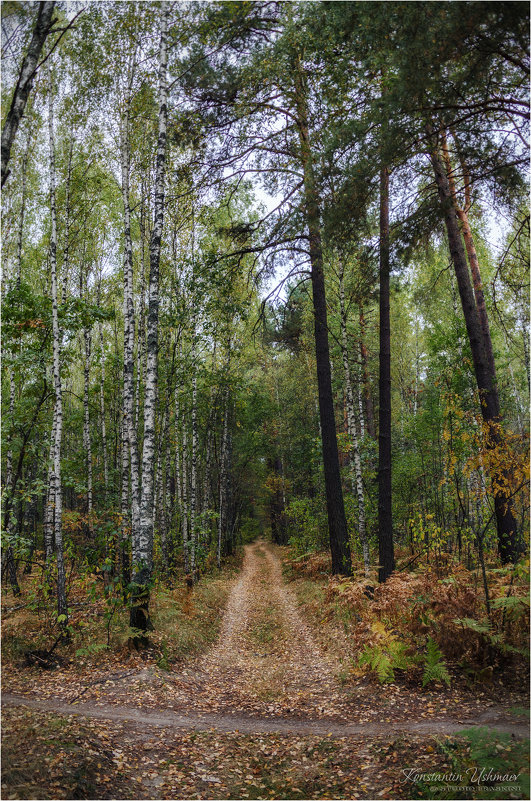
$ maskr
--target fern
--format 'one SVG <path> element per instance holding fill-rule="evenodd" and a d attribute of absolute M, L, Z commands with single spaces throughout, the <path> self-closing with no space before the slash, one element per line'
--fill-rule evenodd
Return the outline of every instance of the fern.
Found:
<path fill-rule="evenodd" d="M 500 597 L 491 601 L 492 608 L 497 609 L 504 609 L 508 611 L 516 611 L 523 615 L 529 605 L 529 596 L 522 597 L 516 596 L 508 596 L 506 597 Z"/>
<path fill-rule="evenodd" d="M 437 681 L 444 682 L 449 686 L 451 682 L 450 673 L 449 675 L 442 653 L 434 639 L 429 638 L 427 642 L 427 648 L 424 663 L 424 670 L 422 684 L 424 688 L 430 681 Z"/>
<path fill-rule="evenodd" d="M 461 619 L 457 618 L 453 620 L 454 623 L 462 626 L 476 632 L 476 633 L 487 634 L 487 635 L 491 633 L 491 628 L 490 623 L 482 623 L 472 618 L 465 617 Z"/>
<path fill-rule="evenodd" d="M 389 683 L 395 680 L 395 670 L 405 670 L 412 666 L 412 660 L 407 654 L 407 647 L 404 643 L 394 639 L 390 639 L 383 645 L 366 646 L 358 661 L 360 666 L 366 665 L 376 674 L 380 683 Z"/>

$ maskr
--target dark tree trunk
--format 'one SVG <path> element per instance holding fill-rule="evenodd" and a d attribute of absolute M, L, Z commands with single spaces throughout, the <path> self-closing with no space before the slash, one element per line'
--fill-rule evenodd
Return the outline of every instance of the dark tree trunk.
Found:
<path fill-rule="evenodd" d="M 392 525 L 391 439 L 391 342 L 390 319 L 390 276 L 389 253 L 389 174 L 387 168 L 382 168 L 380 175 L 380 310 L 379 399 L 379 459 L 378 482 L 379 489 L 378 502 L 379 582 L 384 582 L 395 569 L 394 547 Z"/>
<path fill-rule="evenodd" d="M 475 375 L 480 397 L 482 417 L 486 425 L 486 443 L 488 448 L 495 448 L 501 444 L 499 399 L 496 384 L 485 345 L 483 332 L 468 269 L 467 259 L 458 222 L 458 217 L 445 168 L 438 153 L 434 151 L 431 156 L 437 187 L 443 210 L 451 257 L 457 281 L 473 362 Z M 506 489 L 508 475 L 505 470 L 501 472 L 495 471 L 491 477 L 494 500 L 499 554 L 503 564 L 516 561 L 521 554 L 521 547 L 517 535 L 517 526 L 512 509 L 511 500 Z"/>
<path fill-rule="evenodd" d="M 22 64 L 11 102 L 2 131 L 1 140 L 1 186 L 3 187 L 9 173 L 8 166 L 13 142 L 29 96 L 36 70 L 39 57 L 46 39 L 54 22 L 52 18 L 55 2 L 43 2 L 38 5 L 37 18 L 28 50 Z"/>
<path fill-rule="evenodd" d="M 294 65 L 295 94 L 301 156 L 304 173 L 304 190 L 309 242 L 314 318 L 315 345 L 323 460 L 332 568 L 334 574 L 351 575 L 352 571 L 349 541 L 341 481 L 331 378 L 327 315 L 318 197 L 315 182 L 309 133 L 306 94 L 300 63 L 297 59 Z"/>

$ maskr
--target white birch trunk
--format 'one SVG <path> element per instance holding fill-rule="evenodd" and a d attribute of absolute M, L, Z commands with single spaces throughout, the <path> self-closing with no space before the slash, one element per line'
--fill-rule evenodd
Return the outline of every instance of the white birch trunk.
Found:
<path fill-rule="evenodd" d="M 102 323 L 100 321 L 99 326 L 100 364 L 101 373 L 100 380 L 100 391 L 99 395 L 100 405 L 100 420 L 102 440 L 103 471 L 104 475 L 104 481 L 103 496 L 106 497 L 109 480 L 108 457 L 105 406 L 104 388 L 105 378 L 105 366 Z"/>
<path fill-rule="evenodd" d="M 197 531 L 196 518 L 197 480 L 197 447 L 198 443 L 197 420 L 197 379 L 195 371 L 192 380 L 192 413 L 191 417 L 192 431 L 191 477 L 190 520 L 191 548 L 191 570 L 193 576 L 195 574 L 196 560 Z M 193 369 L 195 370 L 195 364 Z"/>
<path fill-rule="evenodd" d="M 363 403 L 362 378 L 362 368 L 360 364 L 357 374 L 358 382 L 358 400 L 359 416 L 360 434 L 360 438 L 363 440 L 365 436 L 365 421 Z"/>
<path fill-rule="evenodd" d="M 122 565 L 122 576 L 124 583 L 128 582 L 130 578 L 129 573 L 128 545 L 131 534 L 130 523 L 129 482 L 130 476 L 130 450 L 126 425 L 124 416 L 122 417 L 121 432 L 121 543 Z"/>
<path fill-rule="evenodd" d="M 185 566 L 187 572 L 187 557 L 185 545 L 184 501 L 183 494 L 183 485 L 182 478 L 183 472 L 181 468 L 180 428 L 180 415 L 178 385 L 175 388 L 175 453 L 176 475 L 176 489 L 178 512 L 183 540 L 183 547 Z"/>
<path fill-rule="evenodd" d="M 153 527 L 155 440 L 155 421 L 157 392 L 159 292 L 159 267 L 164 215 L 164 192 L 167 128 L 167 35 L 168 7 L 166 3 L 161 2 L 161 33 L 159 63 L 159 93 L 158 138 L 155 185 L 155 199 L 154 222 L 150 243 L 150 264 L 147 339 L 146 376 L 144 409 L 144 436 L 142 456 L 142 470 L 139 532 L 135 562 L 143 565 L 134 578 L 138 584 L 145 584 L 151 575 L 153 560 Z"/>
<path fill-rule="evenodd" d="M 43 529 L 44 539 L 45 561 L 49 561 L 53 553 L 54 547 L 54 516 L 55 500 L 53 496 L 52 489 L 53 465 L 55 449 L 55 405 L 54 407 L 52 426 L 50 437 L 47 477 L 47 486 L 46 499 L 43 514 Z"/>
<path fill-rule="evenodd" d="M 226 528 L 226 511 L 227 494 L 226 490 L 227 480 L 227 461 L 228 439 L 228 419 L 229 391 L 226 387 L 225 392 L 223 425 L 220 448 L 220 465 L 219 488 L 219 506 L 218 527 L 217 550 L 217 565 L 219 569 L 221 565 L 221 555 L 223 535 Z"/>
<path fill-rule="evenodd" d="M 182 535 L 183 543 L 184 566 L 186 574 L 190 572 L 190 556 L 189 533 L 189 515 L 188 492 L 188 462 L 187 447 L 188 449 L 186 422 L 183 423 L 182 448 L 182 486 L 181 495 L 182 499 L 181 514 Z"/>
<path fill-rule="evenodd" d="M 90 431 L 90 414 L 89 399 L 90 377 L 90 365 L 92 338 L 90 328 L 84 328 L 84 347 L 85 351 L 84 368 L 84 390 L 83 403 L 84 411 L 83 434 L 86 461 L 87 479 L 87 521 L 89 534 L 92 539 L 93 535 L 93 480 L 92 457 L 92 451 Z"/>
<path fill-rule="evenodd" d="M 343 278 L 344 274 L 344 267 L 340 260 L 339 269 L 340 318 L 341 330 L 341 348 L 344 371 L 347 408 L 347 421 L 348 433 L 352 443 L 352 458 L 351 476 L 353 492 L 357 496 L 358 504 L 358 523 L 360 539 L 362 546 L 365 575 L 369 576 L 370 565 L 369 549 L 366 528 L 366 522 L 362 475 L 361 463 L 354 411 L 354 401 L 347 347 L 347 319 L 345 307 L 345 298 Z"/>
<path fill-rule="evenodd" d="M 124 422 L 129 450 L 129 459 L 131 475 L 131 533 L 133 548 L 133 560 L 138 550 L 139 517 L 140 513 L 139 500 L 139 469 L 137 436 L 134 413 L 134 344 L 135 320 L 133 294 L 133 250 L 131 234 L 131 219 L 129 191 L 130 175 L 130 150 L 129 135 L 130 115 L 129 104 L 131 88 L 129 86 L 125 117 L 121 125 L 121 165 L 122 197 L 124 209 L 124 298 L 123 305 L 124 327 L 123 408 Z"/>
<path fill-rule="evenodd" d="M 52 81 L 50 71 L 49 104 L 49 137 L 50 159 L 50 204 L 51 214 L 50 259 L 52 306 L 53 360 L 53 372 L 55 395 L 54 417 L 55 421 L 55 430 L 51 482 L 51 493 L 54 503 L 54 530 L 57 567 L 57 606 L 58 616 L 64 616 L 62 626 L 66 625 L 67 615 L 66 588 L 62 533 L 62 499 L 61 466 L 62 425 L 63 421 L 62 407 L 61 356 L 61 334 L 59 326 L 58 309 L 57 243 L 56 180 Z"/>
<path fill-rule="evenodd" d="M 63 252 L 62 298 L 62 303 L 66 303 L 69 272 L 70 238 L 70 229 L 71 201 L 70 190 L 72 166 L 73 144 L 73 132 L 71 129 L 70 136 L 70 141 L 68 162 L 67 169 L 65 215 L 65 240 Z"/>

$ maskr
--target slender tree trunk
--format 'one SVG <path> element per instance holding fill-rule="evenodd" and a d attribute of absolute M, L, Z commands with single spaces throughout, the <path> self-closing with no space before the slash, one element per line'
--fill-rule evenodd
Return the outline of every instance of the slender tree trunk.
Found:
<path fill-rule="evenodd" d="M 129 459 L 131 475 L 131 532 L 133 547 L 133 560 L 137 552 L 140 508 L 139 503 L 139 471 L 137 435 L 134 416 L 134 338 L 135 326 L 133 292 L 133 260 L 131 230 L 129 190 L 130 170 L 129 131 L 129 107 L 125 115 L 125 120 L 122 126 L 121 139 L 122 194 L 124 209 L 124 359 L 123 380 L 124 424 L 127 432 L 126 437 L 130 449 Z"/>
<path fill-rule="evenodd" d="M 62 628 L 66 626 L 67 618 L 66 581 L 64 561 L 62 531 L 62 499 L 61 466 L 62 426 L 63 421 L 62 410 L 61 349 L 61 334 L 59 326 L 58 305 L 57 246 L 56 183 L 52 80 L 50 73 L 49 108 L 50 183 L 51 232 L 50 239 L 50 259 L 52 307 L 53 357 L 53 371 L 55 395 L 54 417 L 55 421 L 55 437 L 51 479 L 52 495 L 54 502 L 54 532 L 57 567 L 57 611 L 62 620 Z"/>
<path fill-rule="evenodd" d="M 226 528 L 228 492 L 227 493 L 228 472 L 227 468 L 228 432 L 229 398 L 229 389 L 227 385 L 224 392 L 223 419 L 223 424 L 220 447 L 219 499 L 218 524 L 217 551 L 217 565 L 220 569 L 223 539 Z"/>
<path fill-rule="evenodd" d="M 99 326 L 100 364 L 101 373 L 99 398 L 100 402 L 100 419 L 102 443 L 103 469 L 104 478 L 103 497 L 106 500 L 108 486 L 109 484 L 108 450 L 106 424 L 105 403 L 104 385 L 105 383 L 105 355 L 103 341 L 103 331 L 102 324 L 100 321 Z"/>
<path fill-rule="evenodd" d="M 50 437 L 47 478 L 47 488 L 43 513 L 43 524 L 44 546 L 45 559 L 47 563 L 52 556 L 54 548 L 54 530 L 55 524 L 54 520 L 55 512 L 55 500 L 52 492 L 53 470 L 53 464 L 56 438 L 55 431 L 55 407 L 54 410 Z"/>
<path fill-rule="evenodd" d="M 181 491 L 182 503 L 182 511 L 181 516 L 184 563 L 185 573 L 190 573 L 191 556 L 190 551 L 189 520 L 190 516 L 189 511 L 188 472 L 189 459 L 188 458 L 188 440 L 186 423 L 183 419 L 182 434 L 182 487 Z"/>
<path fill-rule="evenodd" d="M 154 224 L 150 241 L 150 268 L 147 331 L 147 358 L 144 412 L 144 435 L 142 457 L 142 472 L 140 510 L 140 523 L 136 552 L 133 558 L 135 569 L 133 580 L 136 586 L 132 601 L 130 623 L 132 627 L 145 631 L 152 627 L 148 612 L 149 598 L 149 585 L 153 564 L 153 523 L 155 448 L 155 422 L 157 390 L 159 316 L 159 267 L 164 214 L 164 190 L 167 130 L 167 39 L 168 7 L 166 2 L 161 2 L 161 34 L 159 58 L 159 101 L 157 157 L 156 164 Z"/>
<path fill-rule="evenodd" d="M 378 510 L 379 572 L 378 578 L 380 583 L 384 582 L 395 569 L 395 564 L 392 521 L 391 441 L 391 358 L 390 303 L 389 228 L 389 172 L 385 166 L 380 173 L 380 318 L 379 433 Z"/>
<path fill-rule="evenodd" d="M 37 18 L 28 50 L 24 58 L 2 131 L 1 140 L 1 186 L 3 187 L 9 173 L 8 166 L 12 147 L 20 121 L 22 117 L 34 79 L 40 55 L 45 41 L 55 20 L 53 20 L 53 13 L 55 2 L 41 2 L 38 7 Z"/>
<path fill-rule="evenodd" d="M 71 181 L 72 167 L 73 145 L 74 137 L 71 129 L 67 171 L 65 213 L 65 241 L 63 251 L 63 263 L 62 268 L 63 272 L 62 279 L 62 303 L 66 303 L 68 286 L 69 270 L 70 240 L 71 195 Z"/>
<path fill-rule="evenodd" d="M 92 449 L 90 429 L 90 408 L 89 401 L 90 379 L 90 363 L 91 355 L 92 337 L 90 328 L 85 328 L 83 332 L 85 356 L 84 363 L 84 389 L 83 402 L 84 412 L 83 435 L 86 461 L 87 481 L 87 528 L 91 541 L 93 538 L 94 533 L 93 526 L 93 480 L 92 457 Z"/>
<path fill-rule="evenodd" d="M 455 210 L 460 221 L 462 233 L 471 273 L 478 316 L 483 335 L 485 349 L 487 361 L 494 384 L 496 380 L 496 372 L 494 355 L 490 330 L 478 259 L 473 237 L 468 218 L 468 212 L 470 205 L 468 170 L 462 160 L 461 164 L 465 177 L 466 204 L 465 208 L 459 207 L 453 172 L 446 136 L 443 131 L 442 136 L 442 152 L 446 167 L 449 186 L 453 198 Z"/>
<path fill-rule="evenodd" d="M 186 475 L 186 470 L 181 468 L 181 448 L 179 391 L 178 385 L 176 383 L 174 404 L 175 408 L 175 454 L 176 476 L 176 490 L 178 513 L 180 524 L 183 547 L 183 555 L 185 572 L 188 572 L 187 537 L 187 517 L 185 513 L 185 508 L 186 504 L 184 494 L 185 484 L 184 486 L 183 474 Z M 183 453 L 184 451 L 184 441 L 183 443 Z"/>
<path fill-rule="evenodd" d="M 139 432 L 139 425 L 141 402 L 141 380 L 144 379 L 145 384 L 146 357 L 145 324 L 145 315 L 146 305 L 145 300 L 146 278 L 145 241 L 146 234 L 145 227 L 145 205 L 144 200 L 146 189 L 143 181 L 141 188 L 142 195 L 140 221 L 140 243 L 141 265 L 141 276 L 138 318 L 138 330 L 136 354 L 136 379 L 135 402 L 135 430 Z"/>
<path fill-rule="evenodd" d="M 344 265 L 340 259 L 339 267 L 340 326 L 341 330 L 341 348 L 344 371 L 346 401 L 347 409 L 347 428 L 352 447 L 352 457 L 351 470 L 352 490 L 358 501 L 358 525 L 363 557 L 365 575 L 369 575 L 370 565 L 369 545 L 367 535 L 362 472 L 359 446 L 354 413 L 354 401 L 347 344 L 347 317 L 345 305 L 344 278 Z"/>
<path fill-rule="evenodd" d="M 363 305 L 359 302 L 359 318 L 360 338 L 359 342 L 361 362 L 363 391 L 367 428 L 367 432 L 371 439 L 376 439 L 375 419 L 373 402 L 370 383 L 370 379 L 368 363 L 368 353 L 365 341 L 365 319 Z"/>
<path fill-rule="evenodd" d="M 5 564 L 7 571 L 11 588 L 14 596 L 18 596 L 21 592 L 18 582 L 12 540 L 14 535 L 13 518 L 13 512 L 12 508 L 14 499 L 13 462 L 13 453 L 11 440 L 11 436 L 6 459 L 5 484 L 5 495 L 4 506 L 10 503 L 11 510 L 7 519 L 7 527 L 8 543 L 5 554 Z M 10 389 L 9 398 L 9 412 L 10 420 L 14 420 L 15 404 L 15 386 L 13 369 L 10 365 L 9 372 L 9 385 Z M 7 495 L 12 494 L 8 501 Z"/>
<path fill-rule="evenodd" d="M 327 314 L 318 195 L 315 181 L 311 146 L 309 134 L 306 89 L 299 58 L 296 56 L 293 76 L 294 80 L 296 111 L 304 179 L 305 213 L 309 237 L 317 375 L 324 472 L 332 566 L 333 574 L 350 575 L 352 571 L 349 542 L 340 473 L 333 397 L 331 380 Z"/>
<path fill-rule="evenodd" d="M 443 212 L 448 237 L 450 253 L 453 263 L 473 360 L 475 376 L 479 392 L 482 416 L 486 426 L 486 443 L 488 448 L 495 448 L 501 444 L 499 399 L 495 379 L 490 365 L 475 297 L 468 270 L 467 259 L 458 222 L 458 218 L 445 167 L 436 149 L 430 155 Z M 499 554 L 503 563 L 514 562 L 520 557 L 521 549 L 509 491 L 505 489 L 508 483 L 508 471 L 494 471 L 491 477 L 495 508 Z"/>
<path fill-rule="evenodd" d="M 22 167 L 21 206 L 17 246 L 17 261 L 15 285 L 17 290 L 21 287 L 22 253 L 26 196 L 26 178 L 30 141 L 30 129 L 28 128 L 26 147 L 24 153 Z M 11 511 L 7 520 L 7 533 L 9 543 L 6 550 L 5 561 L 11 587 L 15 597 L 21 593 L 17 577 L 13 546 L 11 541 L 13 536 L 13 516 Z M 6 460 L 5 483 L 5 501 L 9 502 L 12 506 L 14 501 L 13 472 L 13 457 L 12 434 L 10 434 Z M 9 387 L 9 419 L 13 422 L 15 411 L 15 384 L 14 369 L 11 364 L 8 369 Z M 7 499 L 8 494 L 11 494 L 11 499 Z M 6 504 L 4 501 L 4 509 Z"/>
<path fill-rule="evenodd" d="M 25 216 L 26 202 L 26 196 L 27 170 L 29 158 L 29 152 L 31 141 L 31 129 L 28 124 L 26 143 L 22 162 L 21 179 L 21 206 L 18 237 L 17 248 L 16 288 L 20 290 L 22 269 L 22 262 L 23 240 Z"/>
<path fill-rule="evenodd" d="M 198 442 L 197 419 L 197 379 L 195 371 L 196 368 L 194 363 L 193 369 L 194 371 L 192 379 L 192 416 L 191 414 L 192 436 L 191 471 L 190 526 L 191 546 L 191 572 L 195 581 L 196 563 L 197 529 L 196 512 L 197 490 L 197 454 Z"/>
<path fill-rule="evenodd" d="M 130 448 L 128 438 L 128 428 L 124 417 L 122 418 L 121 431 L 121 549 L 121 559 L 122 585 L 125 589 L 130 583 L 131 575 L 129 553 L 129 542 L 131 538 L 129 490 L 130 464 Z M 124 598 L 126 594 L 124 591 Z"/>

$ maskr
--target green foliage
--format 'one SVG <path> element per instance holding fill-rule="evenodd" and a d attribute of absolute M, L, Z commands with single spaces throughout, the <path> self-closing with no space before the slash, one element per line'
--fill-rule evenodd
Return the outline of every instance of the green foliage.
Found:
<path fill-rule="evenodd" d="M 408 649 L 406 644 L 398 639 L 390 638 L 383 643 L 365 647 L 358 660 L 359 667 L 367 667 L 376 674 L 380 683 L 389 683 L 395 681 L 395 670 L 406 670 L 413 665 L 413 660 L 408 654 Z"/>
<path fill-rule="evenodd" d="M 160 648 L 161 653 L 159 658 L 157 660 L 157 666 L 161 669 L 167 671 L 171 671 L 171 663 L 170 661 L 167 640 L 164 638 L 162 641 Z"/>
<path fill-rule="evenodd" d="M 100 652 L 108 649 L 108 645 L 105 643 L 88 643 L 87 646 L 80 648 L 75 651 L 75 655 L 78 657 L 83 656 L 91 656 Z"/>
<path fill-rule="evenodd" d="M 426 653 L 424 659 L 424 669 L 422 681 L 422 685 L 426 686 L 429 682 L 434 681 L 443 682 L 450 686 L 451 682 L 450 674 L 449 674 L 442 654 L 436 642 L 430 637 L 427 642 Z"/>
<path fill-rule="evenodd" d="M 291 534 L 289 542 L 299 555 L 321 549 L 327 545 L 327 527 L 324 509 L 320 498 L 296 498 L 290 502 L 285 511 L 286 517 L 289 523 Z"/>
<path fill-rule="evenodd" d="M 438 749 L 450 763 L 451 769 L 443 771 L 463 778 L 452 783 L 445 781 L 435 781 L 428 785 L 416 786 L 417 797 L 439 799 L 486 799 L 529 798 L 529 740 L 516 740 L 507 734 L 490 730 L 482 727 L 462 731 L 459 736 L 439 741 Z"/>

